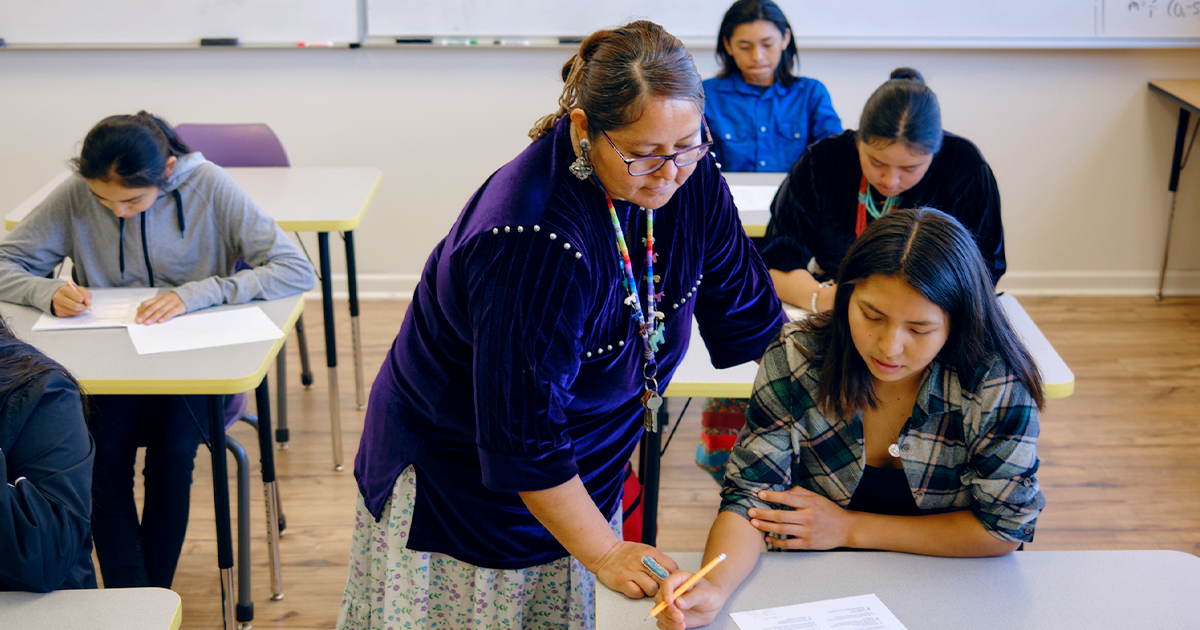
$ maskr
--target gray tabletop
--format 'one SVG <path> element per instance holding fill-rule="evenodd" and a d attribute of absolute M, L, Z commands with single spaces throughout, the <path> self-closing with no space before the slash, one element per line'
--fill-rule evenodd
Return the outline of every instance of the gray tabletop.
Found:
<path fill-rule="evenodd" d="M 0 301 L 0 313 L 16 336 L 37 348 L 66 367 L 81 383 L 89 394 L 233 394 L 253 390 L 260 382 L 282 344 L 283 339 L 185 351 L 138 355 L 126 329 L 120 328 L 32 332 L 31 328 L 41 314 L 41 310 Z M 259 306 L 286 335 L 303 309 L 303 295 L 296 295 L 269 301 L 256 300 L 246 304 L 216 306 L 201 313 Z"/>
<path fill-rule="evenodd" d="M 1195 630 L 1200 627 L 1200 557 L 1173 551 L 1076 551 L 1044 552 L 1022 551 L 998 558 L 952 559 L 883 552 L 764 553 L 753 571 L 709 629 L 737 629 L 729 613 L 875 593 L 909 630 L 1085 630 L 1116 629 Z M 655 627 L 652 621 L 642 621 L 653 605 L 647 600 L 632 600 L 599 585 L 597 596 L 597 630 Z M 701 557 L 699 553 L 670 554 L 685 570 L 698 570 Z"/>
<path fill-rule="evenodd" d="M 132 588 L 128 589 L 95 589 L 58 591 L 46 594 L 0 592 L 0 627 L 27 630 L 58 630 L 69 629 L 172 630 L 179 627 L 181 622 L 181 598 L 172 591 L 160 588 Z"/>

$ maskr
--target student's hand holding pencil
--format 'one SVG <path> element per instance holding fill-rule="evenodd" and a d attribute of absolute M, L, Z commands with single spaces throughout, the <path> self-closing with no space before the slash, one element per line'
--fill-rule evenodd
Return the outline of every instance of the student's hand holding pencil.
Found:
<path fill-rule="evenodd" d="M 60 287 L 52 297 L 52 313 L 59 317 L 74 317 L 83 314 L 90 307 L 92 300 L 92 295 L 86 288 L 80 287 L 68 279 L 67 284 Z"/>
<path fill-rule="evenodd" d="M 646 619 L 657 616 L 659 629 L 666 630 L 680 630 L 706 625 L 712 622 L 725 604 L 729 596 L 720 587 L 703 577 L 725 558 L 725 553 L 711 559 L 696 575 L 685 571 L 676 571 L 660 584 L 659 594 L 655 598 L 657 604 Z"/>

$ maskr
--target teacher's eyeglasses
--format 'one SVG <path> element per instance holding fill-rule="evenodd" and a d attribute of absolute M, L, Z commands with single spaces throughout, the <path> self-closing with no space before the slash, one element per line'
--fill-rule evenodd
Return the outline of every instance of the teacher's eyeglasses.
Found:
<path fill-rule="evenodd" d="M 631 158 L 625 157 L 604 131 L 602 133 L 610 145 L 627 166 L 627 170 L 631 176 L 644 176 L 656 172 L 669 161 L 673 161 L 677 167 L 685 167 L 696 163 L 702 159 L 708 152 L 713 143 L 711 135 L 706 124 L 702 122 L 703 128 L 708 141 L 667 156 L 651 156 Z"/>

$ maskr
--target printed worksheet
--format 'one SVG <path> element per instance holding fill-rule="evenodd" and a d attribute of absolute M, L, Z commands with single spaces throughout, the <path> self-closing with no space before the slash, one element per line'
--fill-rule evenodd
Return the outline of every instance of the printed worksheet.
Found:
<path fill-rule="evenodd" d="M 835 629 L 856 630 L 908 630 L 875 595 L 871 594 L 760 610 L 734 613 L 730 615 L 741 630 L 831 630 Z"/>
<path fill-rule="evenodd" d="M 90 290 L 92 294 L 92 303 L 88 310 L 76 317 L 57 317 L 44 312 L 32 327 L 32 331 L 44 331 L 124 327 L 135 324 L 138 306 L 143 302 L 157 295 L 158 290 L 154 288 L 99 288 Z"/>

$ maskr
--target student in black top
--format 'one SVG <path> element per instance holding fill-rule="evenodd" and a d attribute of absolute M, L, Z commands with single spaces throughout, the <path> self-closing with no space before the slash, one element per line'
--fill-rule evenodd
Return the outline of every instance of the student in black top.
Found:
<path fill-rule="evenodd" d="M 47 592 L 62 588 L 95 588 L 97 584 L 91 557 L 90 522 L 90 494 L 94 448 L 86 426 L 78 384 L 62 367 L 13 335 L 0 319 L 0 470 L 4 470 L 6 483 L 0 484 L 0 590 Z"/>
<path fill-rule="evenodd" d="M 895 207 L 934 207 L 954 217 L 972 232 L 994 284 L 1006 270 L 999 190 L 991 170 L 974 143 L 942 130 L 938 99 L 918 71 L 901 67 L 867 100 L 857 131 L 850 130 L 810 145 L 790 171 L 772 203 L 772 217 L 759 248 L 782 300 L 817 312 L 831 308 L 836 289 L 832 281 L 847 250 L 868 223 Z"/>

